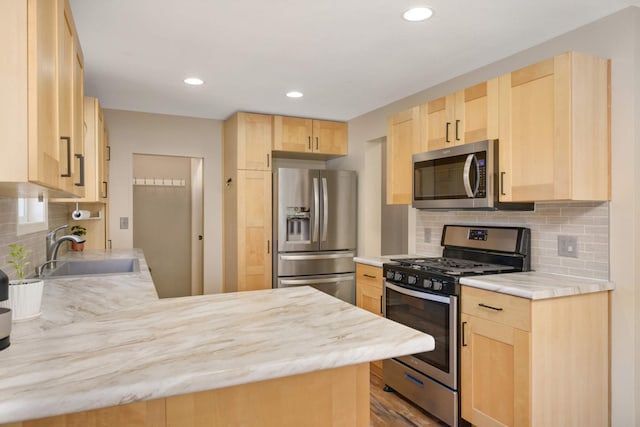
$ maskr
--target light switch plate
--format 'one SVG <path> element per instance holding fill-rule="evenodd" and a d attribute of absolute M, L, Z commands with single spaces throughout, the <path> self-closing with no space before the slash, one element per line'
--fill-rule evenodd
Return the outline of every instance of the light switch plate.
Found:
<path fill-rule="evenodd" d="M 431 241 L 431 229 L 429 228 L 425 228 L 424 231 L 424 243 L 430 243 Z"/>
<path fill-rule="evenodd" d="M 120 217 L 120 229 L 128 229 L 128 217 Z"/>
<path fill-rule="evenodd" d="M 577 236 L 558 235 L 558 256 L 578 258 L 577 243 Z"/>

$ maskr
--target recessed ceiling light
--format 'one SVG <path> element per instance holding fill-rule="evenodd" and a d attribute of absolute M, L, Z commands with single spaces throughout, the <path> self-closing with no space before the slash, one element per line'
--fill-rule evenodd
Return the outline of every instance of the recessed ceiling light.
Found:
<path fill-rule="evenodd" d="M 303 97 L 303 93 L 302 93 L 298 91 L 291 91 L 287 93 L 286 92 L 286 96 L 292 98 L 299 98 Z"/>
<path fill-rule="evenodd" d="M 403 17 L 405 20 L 413 22 L 426 20 L 432 16 L 433 12 L 430 8 L 424 7 L 415 7 L 404 12 Z"/>
<path fill-rule="evenodd" d="M 184 79 L 184 83 L 189 85 L 193 85 L 195 86 L 204 84 L 204 82 L 202 79 L 194 77 L 189 77 L 191 78 L 186 78 Z"/>

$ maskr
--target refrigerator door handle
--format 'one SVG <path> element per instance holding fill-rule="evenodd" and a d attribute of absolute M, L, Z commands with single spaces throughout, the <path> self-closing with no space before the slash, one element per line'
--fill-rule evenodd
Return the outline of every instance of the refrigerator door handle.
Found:
<path fill-rule="evenodd" d="M 326 254 L 310 255 L 281 255 L 280 258 L 281 260 L 290 261 L 319 260 L 328 259 L 332 259 L 353 258 L 355 253 L 351 252 L 347 252 L 345 253 Z"/>
<path fill-rule="evenodd" d="M 311 279 L 281 279 L 280 282 L 283 285 L 308 285 L 326 283 L 336 283 L 354 280 L 354 275 L 351 274 L 340 277 L 329 278 Z"/>
<path fill-rule="evenodd" d="M 311 241 L 314 242 L 318 240 L 319 224 L 319 211 L 320 205 L 319 187 L 318 178 L 313 178 L 313 183 L 314 205 L 314 218 L 313 231 Z"/>
<path fill-rule="evenodd" d="M 328 221 L 329 211 L 328 191 L 327 178 L 323 176 L 322 180 L 323 202 L 323 217 L 322 240 L 323 242 L 327 240 Z"/>

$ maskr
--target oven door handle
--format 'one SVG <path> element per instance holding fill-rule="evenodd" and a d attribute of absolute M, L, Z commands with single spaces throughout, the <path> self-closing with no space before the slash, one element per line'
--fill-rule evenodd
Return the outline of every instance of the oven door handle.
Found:
<path fill-rule="evenodd" d="M 451 297 L 447 297 L 438 295 L 431 294 L 427 292 L 422 292 L 409 289 L 399 286 L 385 280 L 385 287 L 392 290 L 405 295 L 415 297 L 420 299 L 443 303 L 447 304 L 451 304 Z"/>
<path fill-rule="evenodd" d="M 475 154 L 469 154 L 466 159 L 464 167 L 463 176 L 463 182 L 466 194 L 470 198 L 474 198 L 477 194 L 478 189 L 479 185 L 479 167 L 477 159 Z M 473 190 L 471 187 L 470 179 L 471 167 L 472 163 L 475 163 L 476 180 Z"/>
<path fill-rule="evenodd" d="M 290 285 L 297 286 L 319 284 L 339 283 L 342 282 L 353 281 L 355 277 L 354 275 L 346 275 L 342 277 L 325 278 L 309 279 L 281 279 L 280 282 L 283 285 Z"/>

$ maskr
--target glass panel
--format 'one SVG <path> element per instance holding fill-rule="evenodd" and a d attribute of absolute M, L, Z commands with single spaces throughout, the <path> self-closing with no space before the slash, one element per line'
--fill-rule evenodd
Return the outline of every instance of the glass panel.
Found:
<path fill-rule="evenodd" d="M 414 188 L 416 200 L 460 199 L 468 198 L 465 190 L 463 178 L 464 168 L 468 154 L 455 156 L 416 163 L 414 167 Z M 477 158 L 480 171 L 485 169 L 486 152 L 475 153 Z M 472 188 L 474 188 L 478 179 L 476 168 L 472 167 L 470 171 L 470 183 Z"/>
<path fill-rule="evenodd" d="M 386 293 L 386 316 L 390 319 L 433 336 L 435 341 L 435 347 L 434 351 L 415 354 L 413 356 L 447 373 L 450 372 L 449 360 L 450 344 L 449 304 L 431 301 L 405 295 L 387 288 Z"/>
<path fill-rule="evenodd" d="M 38 198 L 18 198 L 17 203 L 17 222 L 16 235 L 22 235 L 48 229 L 48 220 L 47 209 L 48 203 L 46 197 L 42 196 Z"/>

